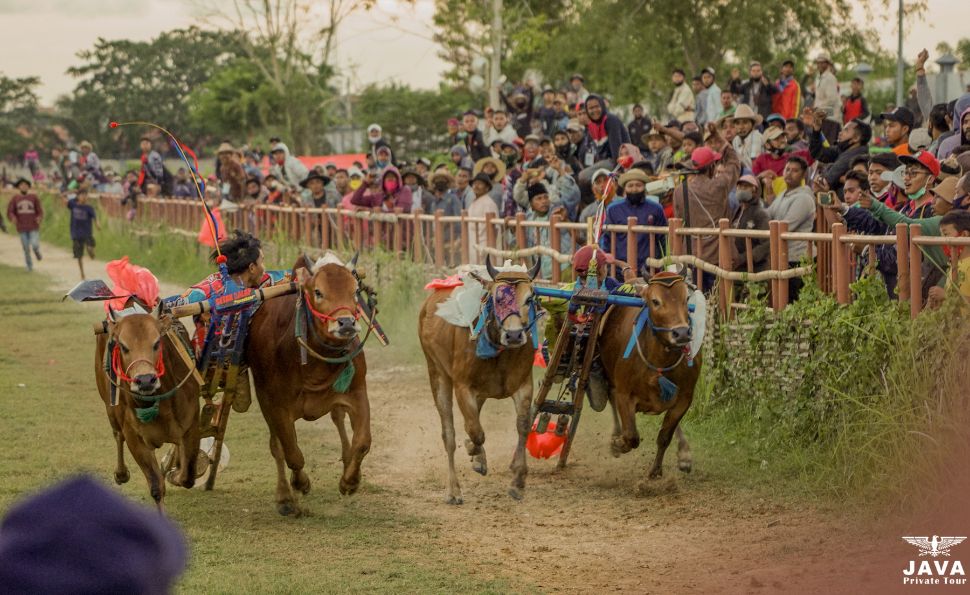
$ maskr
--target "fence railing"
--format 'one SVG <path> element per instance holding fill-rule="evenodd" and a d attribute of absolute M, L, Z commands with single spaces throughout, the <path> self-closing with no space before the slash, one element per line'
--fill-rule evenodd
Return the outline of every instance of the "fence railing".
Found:
<path fill-rule="evenodd" d="M 694 265 L 698 287 L 705 290 L 703 272 L 712 273 L 718 280 L 718 304 L 722 314 L 731 315 L 737 283 L 752 281 L 768 283 L 770 307 L 781 311 L 789 302 L 789 279 L 815 272 L 822 290 L 834 295 L 840 304 L 851 301 L 850 285 L 863 270 L 860 249 L 870 245 L 870 261 L 876 245 L 893 245 L 897 256 L 899 300 L 910 301 L 912 317 L 924 307 L 920 289 L 925 246 L 970 246 L 970 238 L 923 237 L 918 226 L 896 225 L 896 235 L 850 235 L 842 223 L 831 223 L 819 206 L 814 232 L 790 232 L 786 221 L 771 221 L 768 230 L 731 229 L 728 219 L 721 219 L 715 228 L 687 228 L 681 219 L 671 219 L 666 226 L 640 226 L 632 216 L 625 225 L 605 225 L 614 257 L 630 263 L 639 263 L 638 240 L 646 234 L 650 250 L 645 265 L 653 273 L 667 262 Z M 382 249 L 404 258 L 442 268 L 483 261 L 485 254 L 527 263 L 538 253 L 553 259 L 550 274 L 544 280 L 555 283 L 571 279 L 570 251 L 586 243 L 592 225 L 561 220 L 555 214 L 547 221 L 528 220 L 522 212 L 513 218 L 471 217 L 464 211 L 458 216 L 445 216 L 442 211 L 426 214 L 419 208 L 405 214 L 402 210 L 319 208 L 291 206 L 258 205 L 220 214 L 227 229 L 241 229 L 263 238 L 280 236 L 311 248 L 341 251 Z M 141 198 L 137 217 L 194 233 L 200 230 L 204 218 L 198 200 Z M 770 256 L 768 270 L 755 272 L 751 256 L 753 241 L 768 239 Z M 124 217 L 126 209 L 117 195 L 101 195 L 100 204 L 109 216 Z M 806 260 L 814 266 L 790 266 L 789 253 L 790 242 L 806 242 Z M 742 237 L 746 246 L 747 262 L 735 270 L 733 242 Z M 717 246 L 715 262 L 700 260 L 702 240 Z M 626 254 L 616 254 L 617 238 L 626 234 Z M 667 254 L 656 254 L 657 237 L 664 237 Z M 951 249 L 951 273 L 956 280 L 956 251 Z"/>

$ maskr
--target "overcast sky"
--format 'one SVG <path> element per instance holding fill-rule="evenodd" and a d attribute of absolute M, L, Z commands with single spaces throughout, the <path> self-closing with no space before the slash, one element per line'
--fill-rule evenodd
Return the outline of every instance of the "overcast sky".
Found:
<path fill-rule="evenodd" d="M 195 21 L 190 3 L 185 0 L 0 0 L 0 22 L 3 26 L 0 71 L 9 76 L 41 76 L 42 85 L 38 92 L 45 104 L 72 90 L 75 83 L 64 71 L 77 62 L 76 51 L 92 47 L 97 38 L 147 40 L 166 30 L 189 26 Z M 346 21 L 339 35 L 337 62 L 347 75 L 352 89 L 371 82 L 399 81 L 418 88 L 435 88 L 446 65 L 437 57 L 437 48 L 430 38 L 433 0 L 417 0 L 411 5 L 394 0 L 378 0 L 375 10 L 354 15 Z M 932 59 L 936 57 L 933 48 L 940 39 L 954 44 L 962 35 L 970 35 L 964 26 L 970 0 L 928 0 L 929 12 L 922 22 L 913 23 L 904 45 L 905 54 L 911 61 L 922 46 L 930 49 Z M 881 27 L 883 46 L 895 48 L 894 24 L 886 20 Z"/>

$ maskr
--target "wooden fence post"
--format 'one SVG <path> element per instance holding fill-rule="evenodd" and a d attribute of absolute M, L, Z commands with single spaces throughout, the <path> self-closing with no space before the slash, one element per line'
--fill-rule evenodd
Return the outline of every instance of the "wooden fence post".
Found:
<path fill-rule="evenodd" d="M 402 251 L 403 231 L 403 207 L 395 207 L 394 212 L 396 219 L 394 223 L 394 235 L 393 246 L 395 257 L 395 259 L 399 259 Z"/>
<path fill-rule="evenodd" d="M 840 238 L 844 235 L 845 227 L 843 223 L 835 223 L 832 227 L 832 255 L 834 267 L 834 275 L 836 299 L 839 304 L 849 304 L 849 296 L 848 261 L 846 253 L 847 248 Z"/>
<path fill-rule="evenodd" d="M 916 318 L 920 313 L 922 306 L 922 281 L 921 277 L 922 267 L 922 254 L 920 246 L 914 242 L 922 235 L 921 227 L 914 225 L 909 228 L 910 245 L 909 254 L 909 278 L 911 301 L 911 317 Z"/>
<path fill-rule="evenodd" d="M 778 241 L 779 255 L 778 260 L 780 269 L 788 270 L 790 260 L 788 246 L 788 241 L 781 236 L 789 232 L 788 221 L 778 221 Z M 779 285 L 779 305 L 782 310 L 788 305 L 789 299 L 789 285 L 790 281 L 787 279 L 781 279 Z"/>
<path fill-rule="evenodd" d="M 633 229 L 638 223 L 637 218 L 632 216 L 627 218 L 627 247 L 625 259 L 630 267 L 632 267 L 635 273 L 639 274 L 637 265 L 638 249 L 637 237 Z"/>
<path fill-rule="evenodd" d="M 329 248 L 330 238 L 330 220 L 329 215 L 325 207 L 320 214 L 320 227 L 321 231 L 320 238 L 320 248 L 325 250 Z"/>
<path fill-rule="evenodd" d="M 516 246 L 518 250 L 522 250 L 528 247 L 528 244 L 526 238 L 526 230 L 523 224 L 526 218 L 524 212 L 517 212 L 515 216 L 516 228 L 515 230 Z M 520 263 L 528 267 L 529 265 L 526 257 L 520 258 Z"/>
<path fill-rule="evenodd" d="M 778 221 L 773 220 L 769 222 L 769 232 L 770 268 L 774 271 L 781 271 L 780 258 L 780 238 Z M 781 279 L 774 278 L 770 280 L 772 310 L 777 312 L 781 309 L 779 300 Z"/>
<path fill-rule="evenodd" d="M 384 224 L 376 218 L 382 214 L 382 211 L 380 207 L 375 207 L 371 210 L 374 217 L 368 226 L 369 234 L 365 234 L 365 244 L 367 239 L 367 235 L 370 235 L 370 240 L 369 244 L 371 248 L 375 249 L 383 246 L 383 232 Z"/>
<path fill-rule="evenodd" d="M 730 221 L 726 218 L 722 218 L 717 222 L 721 233 L 718 237 L 718 266 L 722 269 L 729 271 L 733 270 L 732 254 L 731 245 L 732 239 L 723 233 L 730 228 Z M 720 286 L 718 291 L 719 303 L 722 318 L 726 319 L 730 313 L 730 305 L 733 300 L 733 282 L 726 278 L 720 279 Z"/>
<path fill-rule="evenodd" d="M 460 264 L 470 264 L 470 241 L 469 237 L 471 232 L 470 227 L 466 220 L 468 216 L 468 211 L 462 208 L 460 215 L 461 219 L 460 224 Z"/>
<path fill-rule="evenodd" d="M 487 247 L 494 248 L 496 247 L 496 232 L 494 222 L 495 215 L 489 212 L 485 214 L 486 243 Z"/>
<path fill-rule="evenodd" d="M 668 231 L 667 244 L 669 255 L 683 255 L 683 246 L 681 242 L 682 238 L 675 233 L 683 226 L 683 220 L 679 218 L 673 218 L 668 221 Z"/>
<path fill-rule="evenodd" d="M 896 238 L 897 278 L 897 290 L 899 301 L 905 301 L 911 299 L 909 272 L 909 228 L 907 224 L 903 223 L 898 223 L 895 228 Z M 871 246 L 870 258 L 875 258 L 875 246 Z"/>
<path fill-rule="evenodd" d="M 441 268 L 445 267 L 444 256 L 444 227 L 441 219 L 444 214 L 444 209 L 436 209 L 434 215 L 433 233 L 434 247 L 434 256 L 435 266 Z"/>
<path fill-rule="evenodd" d="M 423 234 L 421 224 L 420 215 L 423 214 L 423 210 L 419 207 L 412 210 L 413 218 L 413 244 L 414 248 L 413 259 L 414 263 L 421 263 L 424 261 Z"/>
<path fill-rule="evenodd" d="M 561 236 L 561 231 L 558 224 L 562 221 L 558 212 L 552 215 L 549 222 L 550 228 L 549 236 L 551 246 L 554 250 L 559 251 L 562 245 Z M 561 279 L 561 263 L 552 257 L 551 277 L 551 281 L 557 285 Z"/>

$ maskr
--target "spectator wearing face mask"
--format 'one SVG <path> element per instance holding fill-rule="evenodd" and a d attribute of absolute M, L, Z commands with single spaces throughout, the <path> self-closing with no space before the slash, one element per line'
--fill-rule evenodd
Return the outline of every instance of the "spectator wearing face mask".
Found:
<path fill-rule="evenodd" d="M 739 210 L 732 224 L 732 228 L 746 230 L 768 230 L 770 217 L 767 210 L 763 207 L 761 199 L 761 186 L 757 178 L 751 175 L 746 175 L 739 178 L 735 191 L 735 196 L 739 203 Z M 747 239 L 738 237 L 734 239 L 737 253 L 734 263 L 734 271 L 760 272 L 768 268 L 770 256 L 770 241 L 766 238 L 754 238 L 750 240 L 752 249 L 750 256 L 752 267 L 748 267 L 749 255 L 747 251 Z"/>
<path fill-rule="evenodd" d="M 354 193 L 351 200 L 353 205 L 366 208 L 380 208 L 386 212 L 392 212 L 397 208 L 402 208 L 405 213 L 410 212 L 412 207 L 412 196 L 409 188 L 403 184 L 401 176 L 396 167 L 391 165 L 379 172 L 369 172 L 365 183 L 360 186 Z"/>
<path fill-rule="evenodd" d="M 754 160 L 752 167 L 752 172 L 755 176 L 759 176 L 766 171 L 771 171 L 776 176 L 781 176 L 785 165 L 792 156 L 798 156 L 804 158 L 811 166 L 812 160 L 808 150 L 802 150 L 788 151 L 787 138 L 783 130 L 776 127 L 769 127 L 763 134 L 765 145 L 765 151 Z"/>
<path fill-rule="evenodd" d="M 638 169 L 632 169 L 620 177 L 619 185 L 624 191 L 624 198 L 615 200 L 607 207 L 604 224 L 609 225 L 626 225 L 628 218 L 635 217 L 638 225 L 651 226 L 667 226 L 667 219 L 657 198 L 648 199 L 646 192 L 646 185 L 650 180 L 646 173 Z M 600 247 L 607 253 L 613 253 L 619 258 L 625 258 L 627 253 L 627 233 L 616 233 L 615 247 L 612 242 L 611 233 L 603 233 L 600 237 Z M 651 239 L 649 234 L 637 234 L 637 263 L 629 263 L 638 272 L 642 270 L 646 259 L 651 256 Z M 664 234 L 656 234 L 653 246 L 654 257 L 659 257 L 666 252 Z"/>

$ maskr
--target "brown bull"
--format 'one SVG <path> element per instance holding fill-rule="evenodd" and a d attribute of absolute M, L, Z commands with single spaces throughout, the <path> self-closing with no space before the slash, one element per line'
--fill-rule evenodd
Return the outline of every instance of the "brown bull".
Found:
<path fill-rule="evenodd" d="M 679 440 L 678 454 L 679 468 L 688 473 L 692 464 L 689 446 L 678 424 L 690 407 L 701 366 L 700 353 L 693 360 L 693 366 L 688 365 L 687 349 L 692 336 L 688 309 L 689 289 L 682 276 L 669 273 L 661 273 L 651 278 L 640 293 L 649 311 L 647 321 L 637 339 L 637 346 L 627 359 L 623 355 L 641 311 L 633 308 L 614 308 L 604 331 L 599 338 L 599 346 L 605 374 L 609 383 L 614 416 L 614 429 L 611 446 L 614 457 L 638 447 L 640 440 L 636 426 L 635 413 L 665 414 L 657 439 L 657 454 L 648 478 L 655 479 L 662 477 L 663 458 L 676 430 Z M 665 395 L 661 385 L 661 375 L 666 379 L 669 393 Z M 671 392 L 667 380 L 677 387 Z"/>
<path fill-rule="evenodd" d="M 115 320 L 111 311 L 106 324 L 106 333 L 97 334 L 95 366 L 97 384 L 116 441 L 117 451 L 117 465 L 114 475 L 118 485 L 127 482 L 131 477 L 124 460 L 124 443 L 147 479 L 151 496 L 162 511 L 165 492 L 165 481 L 154 451 L 165 443 L 176 444 L 179 455 L 177 471 L 169 478 L 177 485 L 191 489 L 196 479 L 196 457 L 199 451 L 199 385 L 193 373 L 194 368 L 181 357 L 170 329 L 177 323 L 169 314 L 158 315 L 157 311 L 153 314 L 134 313 Z M 111 403 L 111 385 L 115 386 L 117 405 Z"/>
<path fill-rule="evenodd" d="M 499 272 L 486 260 L 487 269 L 491 279 L 486 285 L 490 307 L 483 310 L 486 317 L 481 332 L 489 344 L 499 352 L 486 360 L 476 355 L 477 344 L 468 328 L 454 325 L 436 315 L 437 307 L 451 295 L 451 289 L 437 290 L 425 300 L 419 318 L 419 336 L 427 361 L 430 384 L 441 420 L 443 440 L 448 458 L 449 472 L 449 489 L 446 503 L 459 505 L 464 501 L 455 470 L 454 455 L 456 449 L 453 410 L 453 392 L 465 422 L 465 430 L 468 436 L 465 445 L 475 471 L 483 475 L 488 472 L 484 444 L 485 436 L 479 417 L 484 400 L 512 397 L 515 405 L 518 440 L 510 468 L 514 472 L 508 495 L 521 499 L 528 470 L 525 457 L 525 445 L 529 430 L 529 415 L 533 391 L 532 375 L 533 355 L 530 320 L 535 314 L 532 282 L 538 272 L 539 262 L 528 272 Z"/>
<path fill-rule="evenodd" d="M 370 415 L 366 384 L 366 360 L 358 334 L 357 294 L 358 282 L 351 269 L 338 263 L 320 264 L 311 274 L 306 257 L 301 257 L 293 268 L 302 282 L 300 295 L 291 295 L 266 301 L 253 317 L 249 330 L 246 358 L 253 375 L 258 400 L 270 432 L 270 450 L 276 462 L 278 475 L 276 494 L 277 509 L 280 514 L 299 516 L 303 513 L 294 490 L 307 494 L 311 482 L 304 471 L 305 459 L 297 441 L 295 421 L 301 419 L 311 421 L 329 413 L 341 438 L 343 469 L 338 488 L 342 494 L 353 494 L 360 484 L 361 464 L 371 445 Z M 297 299 L 304 300 L 299 312 L 301 329 L 305 329 L 305 338 L 297 339 Z M 344 415 L 349 415 L 353 436 L 350 441 L 344 423 Z M 306 365 L 301 365 L 301 342 L 306 346 Z M 291 481 L 287 484 L 284 465 L 291 470 Z"/>

